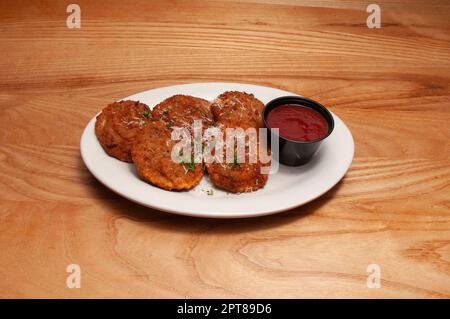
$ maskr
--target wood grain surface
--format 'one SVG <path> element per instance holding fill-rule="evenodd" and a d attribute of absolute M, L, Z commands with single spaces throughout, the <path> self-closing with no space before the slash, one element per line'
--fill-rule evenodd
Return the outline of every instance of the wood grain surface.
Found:
<path fill-rule="evenodd" d="M 81 8 L 81 29 L 66 28 L 66 1 L 2 1 L 0 8 L 0 297 L 76 298 L 83 297 L 271 297 L 450 298 L 450 1 L 377 1 L 381 8 L 381 29 L 369 29 L 366 25 L 368 1 L 271 1 L 77 1 Z M 288 212 L 262 218 L 235 220 L 213 220 L 182 217 L 154 211 L 129 202 L 105 188 L 87 171 L 80 157 L 79 140 L 86 123 L 107 103 L 141 91 L 167 85 L 209 81 L 232 81 L 270 86 L 296 92 L 322 102 L 345 121 L 353 133 L 356 145 L 355 159 L 344 180 L 318 200 Z M 368 264 L 380 265 L 382 288 L 372 290 L 366 286 Z M 81 266 L 81 289 L 69 289 L 66 284 L 68 264 Z"/>

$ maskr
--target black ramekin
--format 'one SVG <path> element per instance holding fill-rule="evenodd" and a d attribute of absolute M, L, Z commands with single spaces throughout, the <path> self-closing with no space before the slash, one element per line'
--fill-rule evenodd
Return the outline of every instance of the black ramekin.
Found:
<path fill-rule="evenodd" d="M 318 149 L 322 141 L 328 137 L 332 132 L 334 128 L 334 120 L 332 115 L 324 106 L 317 102 L 307 98 L 295 96 L 286 96 L 277 98 L 266 104 L 263 113 L 263 119 L 264 123 L 267 128 L 267 135 L 269 145 L 270 143 L 272 134 L 279 139 L 279 150 L 272 149 L 272 154 L 276 156 L 277 150 L 278 152 L 279 163 L 290 166 L 299 166 L 308 162 L 314 155 Z M 320 113 L 324 117 L 328 124 L 328 131 L 326 135 L 320 139 L 309 141 L 297 141 L 286 138 L 272 131 L 266 120 L 270 111 L 279 106 L 285 104 L 289 104 L 302 106 L 311 108 Z"/>

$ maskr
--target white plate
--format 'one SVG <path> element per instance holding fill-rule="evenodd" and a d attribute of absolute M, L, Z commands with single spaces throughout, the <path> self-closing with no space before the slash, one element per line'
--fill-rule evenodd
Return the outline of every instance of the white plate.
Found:
<path fill-rule="evenodd" d="M 309 164 L 299 167 L 291 167 L 280 165 L 278 172 L 269 176 L 269 180 L 264 188 L 253 193 L 233 194 L 219 190 L 212 186 L 206 174 L 200 184 L 192 190 L 183 192 L 172 192 L 160 189 L 141 180 L 138 176 L 133 164 L 127 164 L 107 155 L 103 150 L 96 137 L 94 128 L 95 124 L 95 116 L 88 124 L 83 133 L 81 140 L 81 155 L 88 169 L 98 180 L 115 192 L 137 203 L 163 211 L 180 214 L 201 217 L 224 218 L 235 218 L 261 216 L 283 211 L 302 205 L 320 196 L 330 189 L 344 176 L 352 161 L 354 152 L 354 144 L 352 136 L 348 128 L 337 116 L 333 114 L 335 125 L 333 133 L 323 142 L 318 152 Z M 185 94 L 212 100 L 221 93 L 228 90 L 244 91 L 253 94 L 264 103 L 281 96 L 297 94 L 277 89 L 255 85 L 232 83 L 197 83 L 166 87 L 150 90 L 130 96 L 124 99 L 138 100 L 152 107 L 163 100 L 175 94 Z M 208 189 L 214 189 L 213 195 L 206 194 Z"/>

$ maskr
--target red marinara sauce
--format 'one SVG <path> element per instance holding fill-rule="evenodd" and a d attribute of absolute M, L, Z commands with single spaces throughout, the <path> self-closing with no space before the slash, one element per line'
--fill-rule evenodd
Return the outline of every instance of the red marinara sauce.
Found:
<path fill-rule="evenodd" d="M 279 134 L 283 137 L 293 140 L 300 141 L 311 141 L 320 139 L 328 133 L 328 124 L 324 117 L 318 112 L 311 108 L 295 104 L 284 104 L 276 107 L 270 111 L 267 117 L 267 123 L 272 128 L 279 128 Z"/>

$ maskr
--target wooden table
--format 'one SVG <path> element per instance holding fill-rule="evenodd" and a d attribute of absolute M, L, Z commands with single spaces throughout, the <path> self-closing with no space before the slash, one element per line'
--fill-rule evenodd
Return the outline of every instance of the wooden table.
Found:
<path fill-rule="evenodd" d="M 381 29 L 369 29 L 366 25 L 368 2 L 360 1 L 291 1 L 287 0 L 209 1 L 138 1 L 128 2 L 77 1 L 81 8 L 81 29 L 68 29 L 66 23 L 68 1 L 0 1 L 0 175 L 0 297 L 298 297 L 417 297 L 421 298 L 450 297 L 450 20 L 449 1 L 377 1 L 381 9 Z M 352 166 L 343 181 L 318 200 L 288 212 L 262 218 L 235 220 L 212 220 L 181 217 L 147 209 L 119 197 L 97 182 L 84 166 L 79 153 L 79 139 L 88 120 L 109 102 L 141 91 L 167 85 L 210 81 L 233 81 L 270 86 L 296 92 L 322 102 L 345 121 L 353 133 L 357 148 Z M 68 264 L 78 264 L 81 269 L 81 289 L 69 289 L 66 284 Z M 376 263 L 381 269 L 381 288 L 367 288 L 367 266 Z"/>

